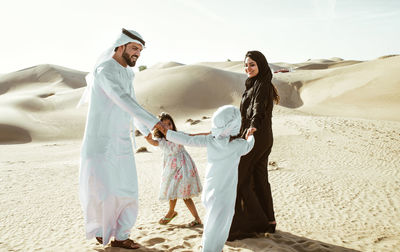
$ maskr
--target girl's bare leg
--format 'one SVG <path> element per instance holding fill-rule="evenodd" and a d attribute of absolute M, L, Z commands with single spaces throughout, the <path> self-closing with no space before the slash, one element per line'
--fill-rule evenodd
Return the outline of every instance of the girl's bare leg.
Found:
<path fill-rule="evenodd" d="M 172 218 L 174 216 L 176 203 L 177 203 L 177 199 L 172 199 L 174 200 L 169 200 L 169 210 L 167 214 L 164 216 L 167 218 Z"/>
<path fill-rule="evenodd" d="M 190 197 L 189 199 L 184 199 L 184 201 L 187 207 L 197 222 L 202 223 L 197 211 L 197 210 L 193 201 Z"/>

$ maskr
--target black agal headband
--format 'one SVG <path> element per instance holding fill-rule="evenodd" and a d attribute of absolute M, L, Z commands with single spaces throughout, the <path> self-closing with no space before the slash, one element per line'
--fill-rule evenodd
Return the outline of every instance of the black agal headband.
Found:
<path fill-rule="evenodd" d="M 136 40 L 140 41 L 143 45 L 144 47 L 145 45 L 145 41 L 141 38 L 133 34 L 127 30 L 123 28 L 122 29 L 122 33 L 135 40 Z"/>

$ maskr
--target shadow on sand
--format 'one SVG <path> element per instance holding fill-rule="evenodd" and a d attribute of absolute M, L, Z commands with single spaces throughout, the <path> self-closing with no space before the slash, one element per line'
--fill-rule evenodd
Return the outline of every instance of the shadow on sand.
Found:
<path fill-rule="evenodd" d="M 290 233 L 277 230 L 275 234 L 260 234 L 255 238 L 249 238 L 241 240 L 237 240 L 230 242 L 225 243 L 231 247 L 238 249 L 243 248 L 258 252 L 267 251 L 290 251 L 296 252 L 300 251 L 309 252 L 311 251 L 316 252 L 333 251 L 344 252 L 342 251 L 352 252 L 359 251 L 357 250 L 351 249 L 314 240 L 303 237 L 297 236 Z"/>

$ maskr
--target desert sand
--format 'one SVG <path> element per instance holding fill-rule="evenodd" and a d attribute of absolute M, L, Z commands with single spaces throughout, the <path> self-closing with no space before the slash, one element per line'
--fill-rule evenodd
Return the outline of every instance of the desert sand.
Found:
<path fill-rule="evenodd" d="M 275 107 L 273 117 L 274 144 L 268 168 L 277 221 L 277 232 L 273 234 L 261 234 L 256 238 L 227 242 L 223 251 L 395 251 L 400 249 L 400 74 L 400 56 L 388 56 L 368 61 L 344 60 L 339 58 L 314 59 L 299 63 L 274 63 L 269 66 L 274 70 L 287 69 L 291 72 L 275 74 L 273 81 L 281 96 L 281 104 Z M 87 106 L 75 108 L 85 87 L 84 72 L 53 65 L 40 65 L 0 76 L 0 251 L 126 251 L 100 245 L 94 240 L 85 240 L 83 218 L 78 197 L 79 153 L 84 130 Z M 205 62 L 189 65 L 173 62 L 162 62 L 136 74 L 135 87 L 139 102 L 155 115 L 165 110 L 176 119 L 178 129 L 192 133 L 209 131 L 211 123 L 209 118 L 218 106 L 229 104 L 238 106 L 244 87 L 243 63 L 238 61 L 226 62 Z M 147 143 L 142 136 L 136 136 L 137 147 L 146 147 L 149 151 L 135 154 L 139 179 L 140 206 L 138 220 L 130 236 L 143 246 L 137 251 L 198 251 L 201 241 L 202 227 L 188 228 L 184 226 L 193 219 L 182 201 L 178 201 L 177 208 L 179 215 L 170 224 L 163 226 L 156 223 L 168 210 L 167 203 L 157 200 L 161 173 L 161 152 Z M 206 165 L 206 149 L 187 147 L 203 178 Z M 206 213 L 198 196 L 194 200 L 201 216 Z M 187 119 L 199 120 L 197 124 L 188 124 Z"/>

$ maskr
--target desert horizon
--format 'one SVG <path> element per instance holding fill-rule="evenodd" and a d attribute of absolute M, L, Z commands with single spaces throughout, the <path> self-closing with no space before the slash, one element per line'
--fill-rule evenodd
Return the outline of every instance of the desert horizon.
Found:
<path fill-rule="evenodd" d="M 274 136 L 274 142 L 268 167 L 277 221 L 277 233 L 226 243 L 223 251 L 396 251 L 400 246 L 400 130 L 400 55 L 389 55 L 366 61 L 344 60 L 340 58 L 314 59 L 298 63 L 270 62 L 270 68 L 275 72 L 273 80 L 281 98 L 280 104 L 274 107 L 272 120 Z M 85 72 L 56 65 L 44 64 L 0 75 L 0 203 L 0 251 L 124 251 L 119 248 L 103 247 L 93 240 L 85 240 L 84 223 L 78 197 L 79 158 L 88 105 L 75 108 L 86 86 Z M 226 104 L 239 105 L 246 77 L 242 61 L 204 62 L 188 65 L 172 61 L 158 63 L 136 73 L 134 85 L 139 104 L 155 115 L 164 111 L 170 113 L 176 121 L 178 130 L 190 133 L 208 132 L 211 126 L 210 117 L 217 108 Z M 139 216 L 130 236 L 143 246 L 136 251 L 197 251 L 201 243 L 202 227 L 188 228 L 184 226 L 192 217 L 181 200 L 177 202 L 179 216 L 163 227 L 157 223 L 168 208 L 167 203 L 157 200 L 161 173 L 161 151 L 147 143 L 143 136 L 135 136 L 136 148 L 145 147 L 147 151 L 135 153 L 139 184 Z M 207 162 L 206 149 L 186 147 L 196 163 L 202 180 Z M 202 219 L 206 213 L 198 196 L 194 200 Z"/>

